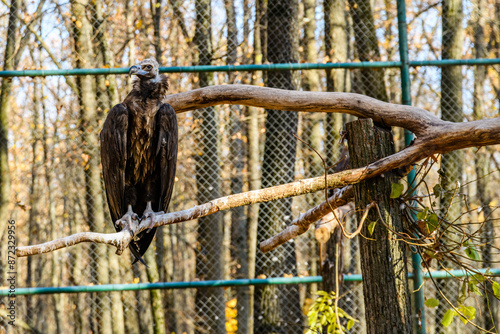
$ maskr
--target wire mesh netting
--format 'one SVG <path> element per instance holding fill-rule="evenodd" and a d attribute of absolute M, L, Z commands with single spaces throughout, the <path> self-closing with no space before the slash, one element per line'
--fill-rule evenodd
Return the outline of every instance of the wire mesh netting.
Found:
<path fill-rule="evenodd" d="M 264 0 L 117 1 L 33 1 L 5 0 L 0 7 L 0 48 L 3 70 L 128 67 L 145 58 L 155 57 L 162 66 L 377 61 L 399 61 L 396 3 L 388 1 L 341 0 Z M 1 115 L 1 241 L 7 240 L 6 220 L 15 220 L 17 245 L 35 244 L 83 231 L 114 232 L 103 189 L 99 158 L 98 135 L 110 107 L 123 100 L 131 86 L 131 78 L 118 75 L 80 76 L 16 77 L 2 80 Z M 18 287 L 38 287 L 99 284 L 305 276 L 320 275 L 320 252 L 313 230 L 265 255 L 256 249 L 258 243 L 280 231 L 301 213 L 325 200 L 322 192 L 213 214 L 195 221 L 160 228 L 145 258 L 149 268 L 133 263 L 128 249 L 120 258 L 110 246 L 82 244 L 43 255 L 17 259 Z M 16 333 L 251 333 L 304 333 L 308 328 L 306 313 L 321 284 L 139 291 L 17 296 L 17 328 L 6 325 L 6 296 L 0 299 L 0 330 Z M 238 106 L 219 106 L 178 114 L 179 150 L 175 188 L 169 211 L 179 211 L 223 196 L 323 175 L 323 163 L 311 148 L 320 151 L 329 167 L 341 158 L 340 131 L 351 117 L 338 114 L 290 112 Z M 500 58 L 500 6 L 497 1 L 421 1 L 407 2 L 410 60 Z M 400 68 L 291 71 L 170 73 L 171 94 L 215 84 L 238 83 L 294 90 L 355 92 L 393 103 L 401 103 Z M 498 116 L 500 97 L 500 65 L 490 66 L 411 67 L 412 104 L 450 121 L 458 122 Z M 498 178 L 497 147 L 448 153 L 441 160 L 441 177 L 444 172 L 450 190 L 460 181 L 462 191 L 475 210 L 457 203 L 449 214 L 465 223 L 490 221 L 484 228 L 485 241 L 493 239 Z M 346 282 L 340 306 L 358 321 L 350 332 L 365 332 L 362 284 Z M 357 239 L 344 241 L 343 269 L 346 274 L 361 274 Z M 448 307 L 426 310 L 428 333 L 440 333 L 446 330 L 439 325 Z M 455 302 L 460 285 L 454 280 L 443 280 L 439 283 L 446 297 Z M 495 267 L 496 251 L 486 243 L 481 246 L 484 267 Z M 492 328 L 483 297 L 477 297 L 479 325 Z M 2 286 L 6 286 L 7 242 L 0 245 Z M 431 281 L 425 281 L 425 296 L 442 300 Z M 456 320 L 451 329 L 461 333 L 474 333 L 475 329 Z M 393 129 L 398 149 L 403 148 L 403 131 Z M 427 177 L 429 186 L 439 182 L 436 170 Z M 355 230 L 356 221 L 348 221 L 348 229 Z M 489 299 L 495 318 L 497 305 Z M 295 140 L 294 133 L 306 143 Z"/>

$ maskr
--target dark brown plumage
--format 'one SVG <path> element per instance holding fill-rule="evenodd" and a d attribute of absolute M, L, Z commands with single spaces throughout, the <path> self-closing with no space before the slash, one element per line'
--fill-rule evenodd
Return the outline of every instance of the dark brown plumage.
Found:
<path fill-rule="evenodd" d="M 171 198 L 175 176 L 178 145 L 178 131 L 175 111 L 170 105 L 162 102 L 169 86 L 167 77 L 158 73 L 158 63 L 153 59 L 148 59 L 130 68 L 129 75 L 135 74 L 138 78 L 134 82 L 132 90 L 122 103 L 113 107 L 107 117 L 100 135 L 102 168 L 109 208 L 116 230 L 120 231 L 125 224 L 131 224 L 133 219 L 139 218 L 136 213 L 143 214 L 141 219 L 147 219 L 153 215 L 153 211 L 162 211 L 166 212 Z M 142 256 L 149 246 L 154 236 L 156 227 L 149 232 L 145 231 L 136 236 L 129 246 L 136 259 L 144 263 Z"/>

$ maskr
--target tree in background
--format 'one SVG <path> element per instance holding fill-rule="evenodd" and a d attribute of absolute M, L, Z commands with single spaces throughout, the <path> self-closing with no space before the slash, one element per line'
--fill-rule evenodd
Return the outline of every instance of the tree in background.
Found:
<path fill-rule="evenodd" d="M 2 222 L 6 222 L 9 218 L 8 212 L 10 199 L 10 178 L 8 158 L 8 137 L 9 117 L 11 105 L 9 92 L 12 90 L 12 78 L 3 78 L 1 83 L 0 102 L 0 218 Z M 18 0 L 11 0 L 10 6 L 9 19 L 7 27 L 6 46 L 4 56 L 3 70 L 14 70 L 14 61 L 16 37 L 18 29 Z M 3 225 L 0 231 L 0 241 L 6 237 L 7 225 Z M 0 247 L 0 254 L 4 259 L 6 251 L 4 247 Z M 0 277 L 4 278 L 4 272 L 5 268 L 0 268 Z M 7 244 L 3 242 L 1 244 Z"/>
<path fill-rule="evenodd" d="M 262 188 L 290 182 L 294 180 L 296 150 L 296 141 L 292 135 L 297 131 L 298 117 L 297 113 L 274 110 L 266 110 L 266 136 L 262 169 Z M 299 303 L 298 286 L 287 285 L 279 288 L 276 286 L 256 287 L 256 295 L 254 320 L 256 333 L 271 333 L 284 331 L 301 333 L 302 316 Z M 267 27 L 266 31 L 267 47 L 267 61 L 274 63 L 297 63 L 298 40 L 296 35 L 298 2 L 294 0 L 269 1 L 267 9 Z M 280 277 L 284 275 L 296 275 L 296 260 L 294 242 L 289 242 L 278 249 L 266 254 L 257 253 L 256 266 L 256 277 L 263 275 L 267 277 Z M 259 214 L 259 220 L 257 234 L 259 239 L 263 240 L 278 232 L 291 221 L 291 199 L 280 200 L 261 204 Z M 267 72 L 266 86 L 292 90 L 296 88 L 293 76 L 291 71 Z"/>
<path fill-rule="evenodd" d="M 490 162 L 490 149 L 484 149 L 475 153 L 476 185 L 476 197 L 477 205 L 482 208 L 483 220 L 486 220 L 482 233 L 484 245 L 482 249 L 482 264 L 484 268 L 490 268 L 494 266 L 494 242 L 495 234 L 492 217 L 492 208 L 491 203 L 493 199 L 491 195 L 491 191 L 486 178 L 491 171 Z M 485 32 L 487 16 L 485 14 L 487 7 L 487 0 L 478 0 L 476 5 L 472 14 L 472 23 L 475 58 L 479 59 L 488 57 L 488 53 L 485 39 Z M 485 106 L 485 98 L 484 83 L 487 79 L 487 68 L 483 66 L 475 66 L 474 71 L 473 112 L 474 120 L 482 119 L 486 117 Z M 481 311 L 491 314 L 491 316 L 485 316 L 483 328 L 492 330 L 498 322 L 498 302 L 492 292 L 492 288 L 490 282 L 485 282 L 485 290 L 488 295 L 488 299 L 484 299 Z"/>
<path fill-rule="evenodd" d="M 346 62 L 348 55 L 348 23 L 346 17 L 345 2 L 340 0 L 325 0 L 323 6 L 325 17 L 325 33 L 324 42 L 326 59 L 331 62 Z M 335 266 L 337 256 L 341 257 L 344 252 L 344 244 L 346 244 L 345 252 L 350 252 L 350 241 L 343 239 L 340 229 L 338 227 L 327 242 L 321 246 L 326 256 L 324 260 L 320 258 L 322 271 L 321 274 L 324 277 L 322 290 L 329 292 L 335 290 L 335 283 L 336 272 L 339 272 L 339 288 L 337 292 L 340 296 L 342 293 L 342 260 L 339 261 L 340 267 Z M 326 116 L 326 139 L 325 146 L 327 166 L 332 166 L 342 158 L 340 148 L 340 135 L 343 125 L 343 114 L 329 113 Z M 343 69 L 331 69 L 326 71 L 326 85 L 327 91 L 349 92 L 349 81 L 350 72 Z"/>
<path fill-rule="evenodd" d="M 76 79 L 80 108 L 80 123 L 81 139 L 85 149 L 83 154 L 86 161 L 84 168 L 85 176 L 85 183 L 86 215 L 90 229 L 94 231 L 109 231 L 105 222 L 103 193 L 101 177 L 101 171 L 99 165 L 99 142 L 98 138 L 99 128 L 99 115 L 96 102 L 96 86 L 95 79 L 90 76 L 81 76 Z M 87 15 L 88 1 L 79 2 L 71 1 L 71 12 L 75 19 L 72 26 L 72 36 L 74 40 L 75 51 L 79 56 L 75 61 L 75 67 L 82 68 L 90 68 L 95 66 L 92 39 L 92 27 Z M 92 311 L 96 322 L 91 322 L 91 330 L 101 333 L 112 333 L 112 316 L 108 297 L 109 293 L 96 294 L 96 302 Z M 94 284 L 104 284 L 109 283 L 109 268 L 107 258 L 107 248 L 91 244 L 91 249 L 95 256 L 90 258 Z"/>
<path fill-rule="evenodd" d="M 219 114 L 212 108 L 206 108 L 195 112 L 195 118 L 199 132 L 197 139 L 196 173 L 197 199 L 199 204 L 221 196 L 221 168 L 219 160 L 220 149 L 219 126 Z M 219 213 L 198 219 L 198 229 L 196 263 L 196 277 L 207 280 L 222 279 L 224 270 L 223 261 L 224 255 L 222 247 L 222 242 L 224 233 L 223 226 L 223 213 Z M 197 318 L 195 331 L 202 333 L 205 328 L 214 332 L 221 333 L 225 331 L 224 294 L 223 289 L 198 289 L 196 296 L 196 308 Z M 213 57 L 211 12 L 211 5 L 209 0 L 196 0 L 195 6 L 196 12 L 196 28 L 194 40 L 196 46 L 195 65 L 210 65 Z M 198 76 L 200 88 L 213 84 L 213 73 L 205 72 L 200 72 Z"/>
<path fill-rule="evenodd" d="M 441 212 L 449 222 L 459 222 L 462 214 L 461 188 L 464 159 L 463 151 L 454 151 L 441 156 L 441 186 L 443 190 L 440 200 Z M 463 5 L 461 0 L 443 0 L 442 5 L 442 59 L 461 59 L 464 40 L 463 27 Z M 446 121 L 461 122 L 464 120 L 462 98 L 462 68 L 458 66 L 441 67 L 441 118 Z M 437 286 L 449 300 L 456 300 L 459 288 L 456 280 L 439 280 Z M 452 326 L 445 328 L 441 325 L 441 315 L 436 311 L 437 316 L 436 320 L 437 330 L 441 333 L 451 333 L 459 329 Z M 438 293 L 438 299 L 441 305 L 446 305 L 446 301 Z M 451 233 L 447 233 L 452 243 L 457 240 Z M 443 266 L 448 267 L 453 264 L 444 261 Z"/>

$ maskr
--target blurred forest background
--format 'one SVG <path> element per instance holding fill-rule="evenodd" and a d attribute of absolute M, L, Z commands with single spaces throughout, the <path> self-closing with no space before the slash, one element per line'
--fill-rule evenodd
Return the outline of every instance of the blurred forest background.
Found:
<path fill-rule="evenodd" d="M 69 0 L 2 0 L 0 7 L 0 58 L 2 70 L 128 67 L 145 58 L 154 57 L 163 67 L 201 65 L 383 61 L 399 61 L 396 1 L 383 0 L 149 0 Z M 132 84 L 127 75 L 8 77 L 2 80 L 0 119 L 0 241 L 0 276 L 5 287 L 7 219 L 15 219 L 18 245 L 36 244 L 81 231 L 114 232 L 104 195 L 99 158 L 98 135 L 108 111 L 125 97 Z M 150 268 L 132 264 L 128 250 L 120 258 L 110 246 L 82 244 L 48 254 L 17 259 L 18 287 L 39 287 L 97 284 L 303 276 L 319 276 L 318 247 L 313 231 L 265 255 L 255 249 L 258 243 L 278 232 L 302 212 L 323 200 L 322 192 L 218 213 L 197 220 L 159 229 L 154 244 L 144 257 Z M 278 286 L 142 291 L 25 296 L 17 296 L 17 324 L 16 333 L 303 333 L 307 326 L 305 314 L 318 288 L 318 284 Z M 337 114 L 295 113 L 236 106 L 223 106 L 178 114 L 180 134 L 177 176 L 170 211 L 182 210 L 221 196 L 317 176 L 324 172 L 320 159 L 305 145 L 293 138 L 294 133 L 323 154 L 329 166 L 339 159 L 339 133 L 348 117 Z M 410 60 L 500 58 L 500 2 L 496 0 L 419 0 L 406 2 Z M 300 90 L 354 92 L 401 104 L 400 68 L 389 67 L 380 69 L 235 72 L 170 73 L 171 94 L 210 85 L 236 83 Z M 500 65 L 491 66 L 411 67 L 412 103 L 448 120 L 457 122 L 498 116 L 500 97 Z M 465 222 L 489 220 L 484 232 L 488 239 L 493 235 L 499 189 L 499 161 L 497 146 L 451 153 L 441 158 L 441 173 L 446 175 L 444 187 L 454 187 L 458 180 L 471 208 L 484 208 L 461 215 L 464 205 L 454 205 L 451 214 Z M 352 332 L 364 332 L 363 303 L 361 283 L 348 283 L 341 307 L 360 321 Z M 344 273 L 360 273 L 357 240 L 344 240 Z M 441 309 L 426 312 L 429 333 L 440 333 Z M 497 260 L 493 246 L 487 244 L 481 248 L 485 267 L 494 267 Z M 449 280 L 440 282 L 444 291 L 456 293 L 459 283 Z M 466 334 L 469 329 L 457 321 L 450 330 Z M 403 131 L 394 129 L 399 149 L 403 144 Z M 437 294 L 429 281 L 424 287 L 428 297 Z M 430 185 L 440 181 L 435 171 L 427 177 Z M 486 308 L 479 323 L 488 323 Z M 349 221 L 351 231 L 356 222 Z"/>

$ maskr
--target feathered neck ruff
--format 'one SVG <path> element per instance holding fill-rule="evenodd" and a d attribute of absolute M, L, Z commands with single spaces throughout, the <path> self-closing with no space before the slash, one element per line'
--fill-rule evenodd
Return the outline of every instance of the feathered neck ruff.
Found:
<path fill-rule="evenodd" d="M 165 96 L 169 88 L 169 80 L 167 76 L 161 74 L 155 78 L 147 80 L 142 80 L 138 78 L 134 80 L 133 85 L 133 90 L 137 91 L 143 100 L 151 99 L 162 100 Z"/>

